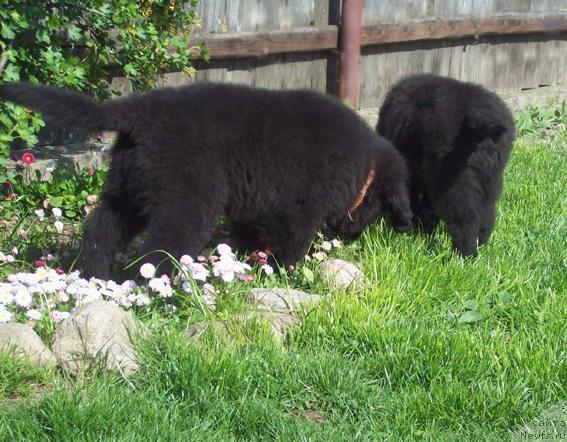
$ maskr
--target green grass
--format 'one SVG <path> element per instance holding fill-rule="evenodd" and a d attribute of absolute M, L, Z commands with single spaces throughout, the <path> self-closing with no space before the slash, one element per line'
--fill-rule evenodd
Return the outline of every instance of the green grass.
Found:
<path fill-rule="evenodd" d="M 196 345 L 179 332 L 185 324 L 152 322 L 153 336 L 140 344 L 142 370 L 129 380 L 109 373 L 96 372 L 75 380 L 52 379 L 52 387 L 38 399 L 29 400 L 31 394 L 14 386 L 38 381 L 38 375 L 24 376 L 0 358 L 0 379 L 10 386 L 4 395 L 19 395 L 19 402 L 0 407 L 0 440 L 270 440 L 509 440 L 524 424 L 567 397 L 567 135 L 565 131 L 550 140 L 524 138 L 518 142 L 506 172 L 506 187 L 499 205 L 499 219 L 492 239 L 476 259 L 463 260 L 450 252 L 450 241 L 441 228 L 431 237 L 395 234 L 381 224 L 366 231 L 362 238 L 339 253 L 360 263 L 371 284 L 356 293 L 330 292 L 316 280 L 308 289 L 323 294 L 324 302 L 304 318 L 304 325 L 293 334 L 290 343 L 282 348 L 261 334 L 247 343 L 228 344 L 211 336 Z"/>

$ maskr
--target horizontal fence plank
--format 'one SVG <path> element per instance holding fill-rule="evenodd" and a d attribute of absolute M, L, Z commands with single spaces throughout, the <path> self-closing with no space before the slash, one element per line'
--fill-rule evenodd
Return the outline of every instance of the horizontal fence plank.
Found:
<path fill-rule="evenodd" d="M 337 48 L 338 28 L 332 25 L 321 28 L 298 28 L 288 31 L 275 31 L 251 33 L 209 34 L 205 36 L 196 36 L 192 39 L 192 43 L 205 43 L 208 48 L 210 56 L 217 59 L 226 58 L 258 57 L 281 53 L 304 52 L 314 52 L 333 49 Z"/>
<path fill-rule="evenodd" d="M 567 30 L 567 15 L 533 18 L 504 17 L 485 19 L 436 20 L 418 21 L 407 24 L 375 24 L 363 26 L 361 44 L 365 46 L 426 40 L 452 39 L 493 35 L 505 35 L 562 32 Z M 338 27 L 330 25 L 320 28 L 311 27 L 294 29 L 287 31 L 276 31 L 253 33 L 210 34 L 194 37 L 193 43 L 205 43 L 209 49 L 209 54 L 215 59 L 258 57 L 281 53 L 312 52 L 337 49 L 338 37 Z"/>
<path fill-rule="evenodd" d="M 399 43 L 411 41 L 487 36 L 492 35 L 504 35 L 562 31 L 567 29 L 567 16 L 557 16 L 555 17 L 533 18 L 518 18 L 472 19 L 441 21 L 442 20 L 420 21 L 402 25 L 396 24 L 377 24 L 364 26 L 362 30 L 362 46 L 392 43 Z"/>

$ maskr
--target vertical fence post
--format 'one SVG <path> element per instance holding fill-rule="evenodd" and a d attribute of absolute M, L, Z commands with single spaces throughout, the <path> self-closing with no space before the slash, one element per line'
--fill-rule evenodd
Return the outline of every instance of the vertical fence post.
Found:
<path fill-rule="evenodd" d="M 339 98 L 343 101 L 347 101 L 350 106 L 357 109 L 360 89 L 360 58 L 361 36 L 362 10 L 363 0 L 342 0 L 342 13 L 339 38 L 340 60 L 339 85 Z"/>

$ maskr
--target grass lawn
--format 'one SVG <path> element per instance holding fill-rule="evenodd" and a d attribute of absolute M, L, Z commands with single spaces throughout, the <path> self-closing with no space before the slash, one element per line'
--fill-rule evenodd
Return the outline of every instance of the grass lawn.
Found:
<path fill-rule="evenodd" d="M 441 228 L 430 238 L 418 234 L 398 235 L 381 224 L 367 230 L 359 240 L 338 251 L 336 255 L 357 262 L 370 280 L 369 286 L 356 293 L 333 292 L 322 286 L 317 275 L 307 290 L 322 294 L 325 301 L 304 318 L 303 326 L 294 332 L 283 348 L 259 332 L 253 339 L 240 339 L 231 344 L 210 335 L 196 345 L 182 335 L 184 321 L 147 319 L 153 336 L 140 344 L 141 370 L 132 379 L 94 370 L 72 379 L 61 373 L 50 373 L 3 356 L 0 362 L 0 440 L 234 440 L 278 439 L 283 440 L 510 440 L 524 425 L 567 397 L 567 133 L 563 131 L 550 140 L 526 136 L 518 141 L 506 172 L 505 190 L 499 205 L 499 218 L 492 239 L 476 259 L 464 260 L 452 254 L 448 237 Z"/>

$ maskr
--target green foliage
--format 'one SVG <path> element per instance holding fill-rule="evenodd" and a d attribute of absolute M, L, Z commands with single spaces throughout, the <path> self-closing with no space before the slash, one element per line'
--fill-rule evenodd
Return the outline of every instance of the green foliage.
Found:
<path fill-rule="evenodd" d="M 3 199 L 0 203 L 3 209 L 0 213 L 0 217 L 8 219 L 15 217 L 21 218 L 33 213 L 34 210 L 43 207 L 56 207 L 62 209 L 64 217 L 70 220 L 82 220 L 86 214 L 85 209 L 89 204 L 87 197 L 100 193 L 107 171 L 99 170 L 94 170 L 86 168 L 79 172 L 71 169 L 63 169 L 56 172 L 49 181 L 37 179 L 30 179 L 28 169 L 25 168 L 19 172 L 10 174 L 11 180 L 2 186 L 1 194 Z"/>
<path fill-rule="evenodd" d="M 551 107 L 529 106 L 525 108 L 517 114 L 516 123 L 518 136 L 524 136 L 528 135 L 548 138 L 560 132 L 564 132 L 567 125 L 567 106 L 565 100 L 559 106 Z"/>
<path fill-rule="evenodd" d="M 194 71 L 190 64 L 194 54 L 203 50 L 191 45 L 189 39 L 192 32 L 199 24 L 195 11 L 197 0 L 61 0 L 39 1 L 17 0 L 0 0 L 0 83 L 27 80 L 33 82 L 69 87 L 89 93 L 101 98 L 107 98 L 108 92 L 106 80 L 108 76 L 107 67 L 111 65 L 119 67 L 127 78 L 131 80 L 136 90 L 149 89 L 162 72 L 169 69 L 181 70 L 191 75 Z M 0 161 L 4 162 L 8 152 L 8 143 L 17 138 L 29 146 L 37 142 L 35 134 L 43 124 L 37 115 L 8 103 L 0 103 Z"/>

